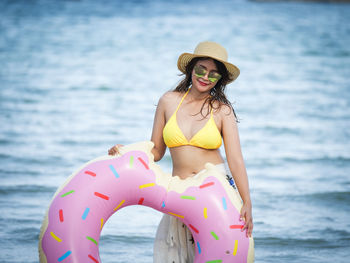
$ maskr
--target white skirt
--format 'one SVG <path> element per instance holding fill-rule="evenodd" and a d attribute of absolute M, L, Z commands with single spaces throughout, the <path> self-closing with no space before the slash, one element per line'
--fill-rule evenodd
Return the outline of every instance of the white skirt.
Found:
<path fill-rule="evenodd" d="M 191 233 L 187 226 L 181 222 L 178 218 L 165 214 L 164 214 L 159 224 L 156 235 L 154 243 L 154 250 L 153 263 L 193 263 L 194 259 L 195 251 L 194 241 Z M 227 173 L 223 163 L 215 166 L 220 173 L 221 171 L 224 177 Z M 204 169 L 194 176 L 195 177 L 202 173 Z"/>

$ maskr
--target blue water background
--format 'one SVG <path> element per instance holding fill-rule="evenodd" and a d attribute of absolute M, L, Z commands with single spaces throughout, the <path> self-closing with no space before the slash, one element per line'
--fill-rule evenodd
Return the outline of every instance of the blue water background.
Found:
<path fill-rule="evenodd" d="M 46 210 L 57 187 L 82 164 L 98 156 L 105 155 L 108 148 L 117 143 L 126 144 L 149 139 L 156 105 L 159 97 L 178 83 L 177 57 L 183 52 L 191 52 L 200 40 L 214 40 L 225 46 L 229 52 L 229 59 L 241 69 L 241 76 L 227 88 L 227 95 L 233 103 L 240 120 L 239 126 L 242 149 L 248 171 L 253 203 L 256 262 L 347 262 L 350 253 L 350 5 L 294 2 L 277 2 L 271 3 L 227 0 L 145 1 L 96 1 L 92 0 L 66 1 L 0 1 L 0 262 L 38 262 L 37 249 L 39 229 Z M 161 214 L 149 208 L 131 207 L 122 210 L 107 222 L 100 239 L 100 254 L 103 262 L 152 262 L 152 246 L 154 236 Z M 170 172 L 171 161 L 168 152 L 160 164 L 165 171 Z"/>

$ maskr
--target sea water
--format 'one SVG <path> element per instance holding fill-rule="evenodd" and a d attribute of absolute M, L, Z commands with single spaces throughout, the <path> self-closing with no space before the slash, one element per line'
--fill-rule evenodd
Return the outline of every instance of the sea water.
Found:
<path fill-rule="evenodd" d="M 38 262 L 37 246 L 40 226 L 55 190 L 82 164 L 105 153 L 116 143 L 126 144 L 150 139 L 153 119 L 158 98 L 165 92 L 174 88 L 181 78 L 176 66 L 178 56 L 183 52 L 192 52 L 197 43 L 204 40 L 217 41 L 227 48 L 230 61 L 241 69 L 241 77 L 227 87 L 227 95 L 233 104 L 240 120 L 239 127 L 242 150 L 249 178 L 253 207 L 256 262 L 347 262 L 350 252 L 350 4 L 336 4 L 292 2 L 264 2 L 225 0 L 148 1 L 144 0 L 122 1 L 92 0 L 70 1 L 0 1 L 0 262 Z M 161 214 L 149 208 L 135 206 L 123 209 L 110 218 L 103 229 L 99 245 L 102 262 L 152 262 L 153 240 Z M 167 172 L 171 172 L 171 161 L 168 151 L 159 165 Z"/>

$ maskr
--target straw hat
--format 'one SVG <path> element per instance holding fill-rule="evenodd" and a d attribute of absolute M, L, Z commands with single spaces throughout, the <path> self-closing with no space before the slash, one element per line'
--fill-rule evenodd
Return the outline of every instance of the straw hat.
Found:
<path fill-rule="evenodd" d="M 189 53 L 184 53 L 179 56 L 177 65 L 179 70 L 183 73 L 186 73 L 186 67 L 191 60 L 196 57 L 209 57 L 221 62 L 224 64 L 230 75 L 231 81 L 230 79 L 229 83 L 235 80 L 240 74 L 240 70 L 234 65 L 228 62 L 227 63 L 228 54 L 225 48 L 219 44 L 214 42 L 206 41 L 198 44 L 195 49 L 193 54 Z"/>

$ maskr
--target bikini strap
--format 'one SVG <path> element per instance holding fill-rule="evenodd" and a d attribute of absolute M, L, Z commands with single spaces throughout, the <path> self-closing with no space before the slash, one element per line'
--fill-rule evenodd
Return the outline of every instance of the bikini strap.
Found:
<path fill-rule="evenodd" d="M 183 96 L 179 104 L 178 105 L 176 110 L 175 113 L 177 112 L 184 99 L 187 95 L 190 90 L 190 87 L 188 90 Z"/>

